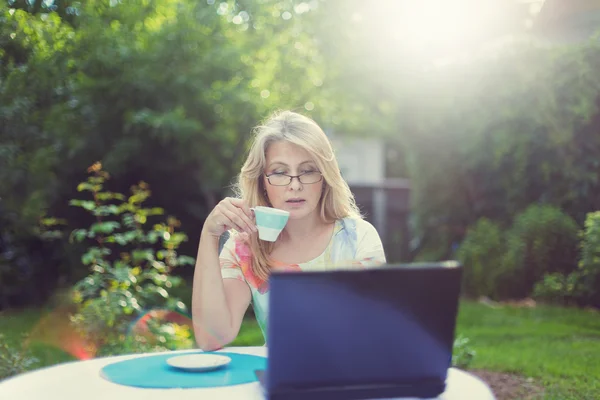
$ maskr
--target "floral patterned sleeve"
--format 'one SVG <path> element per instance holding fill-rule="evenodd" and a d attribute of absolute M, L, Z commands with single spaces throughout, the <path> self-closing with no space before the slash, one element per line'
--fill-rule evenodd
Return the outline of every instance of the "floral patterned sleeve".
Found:
<path fill-rule="evenodd" d="M 223 279 L 237 279 L 241 281 L 246 282 L 244 275 L 240 266 L 240 259 L 236 253 L 236 241 L 234 236 L 230 236 L 224 245 L 221 251 L 219 258 L 220 262 L 221 274 Z"/>
<path fill-rule="evenodd" d="M 363 220 L 357 224 L 357 247 L 355 261 L 364 267 L 375 267 L 386 263 L 386 257 L 382 242 L 378 233 L 374 226 L 367 221 Z"/>

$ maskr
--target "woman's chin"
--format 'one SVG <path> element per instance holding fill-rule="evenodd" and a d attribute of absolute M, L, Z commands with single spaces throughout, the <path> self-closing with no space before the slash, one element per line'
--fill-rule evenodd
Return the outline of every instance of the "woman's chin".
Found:
<path fill-rule="evenodd" d="M 306 217 L 306 214 L 301 212 L 295 211 L 290 211 L 290 214 L 288 220 L 300 220 Z"/>
<path fill-rule="evenodd" d="M 306 218 L 311 215 L 311 213 L 315 212 L 315 210 L 305 209 L 288 209 L 290 208 L 286 209 L 290 213 L 289 218 L 289 220 L 300 220 Z"/>

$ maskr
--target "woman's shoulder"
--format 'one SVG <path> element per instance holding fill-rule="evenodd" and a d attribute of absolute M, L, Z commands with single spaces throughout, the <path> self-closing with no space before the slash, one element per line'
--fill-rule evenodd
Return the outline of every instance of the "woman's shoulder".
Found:
<path fill-rule="evenodd" d="M 366 235 L 378 234 L 376 228 L 368 221 L 362 218 L 358 217 L 345 217 L 337 221 L 338 229 L 340 231 L 345 230 L 347 233 L 357 237 L 357 238 Z"/>
<path fill-rule="evenodd" d="M 348 217 L 337 220 L 336 223 L 335 234 L 333 240 L 334 244 L 338 246 L 348 247 L 356 250 L 360 247 L 370 243 L 375 243 L 380 241 L 380 237 L 375 227 L 368 221 L 359 217 Z"/>
<path fill-rule="evenodd" d="M 384 259 L 382 248 L 381 240 L 375 227 L 368 221 L 359 217 L 348 217 L 337 220 L 337 224 L 338 230 L 331 247 L 332 260 L 337 261 L 359 260 L 361 263 L 368 259 Z"/>

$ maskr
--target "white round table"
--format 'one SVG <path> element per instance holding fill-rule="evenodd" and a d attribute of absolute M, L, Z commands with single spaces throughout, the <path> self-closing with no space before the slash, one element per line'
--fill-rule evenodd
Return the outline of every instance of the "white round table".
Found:
<path fill-rule="evenodd" d="M 163 400 L 167 399 L 186 400 L 213 399 L 250 399 L 265 400 L 259 382 L 226 387 L 190 389 L 150 389 L 130 387 L 113 383 L 100 376 L 100 370 L 105 366 L 114 362 L 152 354 L 133 354 L 129 355 L 99 358 L 85 361 L 74 361 L 36 370 L 15 376 L 0 382 L 0 400 L 34 400 L 38 399 L 51 400 L 115 400 L 119 399 L 136 400 Z M 437 399 L 442 400 L 496 400 L 488 386 L 478 378 L 461 370 L 451 368 L 448 373 L 447 390 Z M 263 356 L 267 356 L 267 347 L 231 347 L 224 349 L 224 351 Z M 198 350 L 173 351 L 174 355 Z"/>

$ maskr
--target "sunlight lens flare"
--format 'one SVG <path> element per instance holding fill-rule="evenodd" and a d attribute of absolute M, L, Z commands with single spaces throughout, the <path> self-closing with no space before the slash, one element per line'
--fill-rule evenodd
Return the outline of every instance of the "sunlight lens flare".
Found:
<path fill-rule="evenodd" d="M 417 54 L 427 54 L 435 56 L 461 53 L 484 38 L 501 31 L 514 19 L 515 1 L 511 4 L 511 0 L 457 0 L 453 1 L 443 0 L 423 0 L 417 1 L 395 0 L 391 1 L 369 3 L 363 11 L 367 18 L 362 19 L 377 38 L 380 46 L 384 46 L 391 51 L 402 49 Z M 410 53 L 403 53 L 405 57 Z"/>
<path fill-rule="evenodd" d="M 93 343 L 85 338 L 77 332 L 70 322 L 70 316 L 73 311 L 69 308 L 58 308 L 43 316 L 30 332 L 24 345 L 43 344 L 55 348 L 60 349 L 80 360 L 87 360 L 93 358 L 97 351 L 97 346 Z"/>
<path fill-rule="evenodd" d="M 80 360 L 86 360 L 94 358 L 98 353 L 100 345 L 80 334 L 72 324 L 70 319 L 73 312 L 72 307 L 59 307 L 46 314 L 34 325 L 25 342 L 26 347 L 40 344 L 61 350 Z M 180 312 L 164 309 L 151 309 L 129 324 L 128 335 L 140 336 L 145 337 L 151 342 L 155 339 L 149 326 L 150 320 L 160 325 L 171 323 L 187 327 L 193 332 L 192 318 Z"/>
<path fill-rule="evenodd" d="M 189 316 L 177 311 L 165 309 L 153 309 L 146 312 L 130 324 L 129 334 L 144 336 L 150 334 L 149 322 L 152 320 L 160 324 L 172 323 L 183 326 L 187 326 L 193 333 L 193 327 L 192 320 Z"/>

